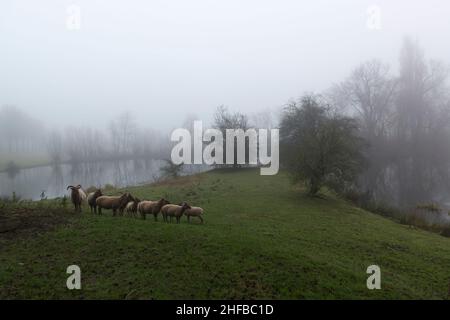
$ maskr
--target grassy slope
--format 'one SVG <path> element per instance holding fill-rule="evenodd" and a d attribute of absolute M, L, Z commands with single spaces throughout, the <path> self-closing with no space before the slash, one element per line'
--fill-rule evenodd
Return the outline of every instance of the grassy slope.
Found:
<path fill-rule="evenodd" d="M 326 199 L 312 199 L 304 196 L 289 183 L 285 175 L 261 176 L 255 169 L 235 172 L 210 172 L 172 184 L 128 189 L 140 198 L 155 198 L 163 193 L 175 202 L 184 198 L 206 209 L 204 225 L 186 223 L 185 218 L 180 225 L 155 222 L 151 216 L 145 221 L 122 217 L 84 215 L 74 226 L 46 233 L 30 241 L 16 241 L 4 244 L 0 252 L 0 298 L 158 298 L 195 298 L 328 298 L 447 298 L 450 278 L 450 239 L 420 230 L 415 230 L 351 206 L 344 202 L 330 197 Z M 67 291 L 65 268 L 72 264 L 78 264 L 82 270 L 83 291 Z M 369 291 L 366 287 L 366 267 L 376 263 L 382 268 L 382 290 Z"/>

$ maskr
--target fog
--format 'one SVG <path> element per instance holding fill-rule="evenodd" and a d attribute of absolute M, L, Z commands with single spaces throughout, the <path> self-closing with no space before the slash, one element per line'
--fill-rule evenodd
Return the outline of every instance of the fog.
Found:
<path fill-rule="evenodd" d="M 3 0 L 0 5 L 0 105 L 15 105 L 25 112 L 46 122 L 49 127 L 75 125 L 83 125 L 106 128 L 109 121 L 125 110 L 135 114 L 139 123 L 155 129 L 167 130 L 180 125 L 188 112 L 206 121 L 211 120 L 215 107 L 225 105 L 234 110 L 249 113 L 268 108 L 278 108 L 288 100 L 309 91 L 322 91 L 345 78 L 354 67 L 365 60 L 378 58 L 396 68 L 402 39 L 406 34 L 418 40 L 428 56 L 449 62 L 450 4 L 446 1 L 296 1 L 180 1 L 55 1 Z M 71 4 L 80 9 L 80 29 L 69 28 L 67 22 L 73 12 L 67 12 Z M 370 27 L 368 8 L 375 4 L 380 10 L 379 29 Z"/>
<path fill-rule="evenodd" d="M 143 179 L 142 168 L 156 168 L 144 179 L 157 179 L 161 168 L 154 164 L 170 157 L 169 132 L 181 126 L 191 129 L 194 119 L 202 120 L 219 130 L 279 127 L 283 108 L 307 93 L 319 94 L 340 113 L 353 117 L 359 126 L 358 133 L 368 147 L 364 152 L 368 165 L 358 177 L 357 191 L 367 199 L 402 206 L 433 201 L 450 207 L 450 90 L 449 85 L 450 67 L 450 5 L 444 1 L 338 1 L 135 1 L 131 4 L 123 1 L 6 1 L 0 3 L 0 173 L 0 195 L 22 190 L 15 183 L 22 180 L 22 186 L 31 185 L 29 176 L 39 176 L 38 182 L 68 176 L 73 180 L 80 179 L 80 164 L 88 167 L 84 176 L 92 178 L 92 163 L 116 161 L 110 172 L 118 168 L 133 178 L 120 178 L 104 175 L 93 183 L 99 186 L 117 181 L 120 186 Z M 65 166 L 66 173 L 59 167 L 17 175 L 20 170 L 41 165 Z"/>

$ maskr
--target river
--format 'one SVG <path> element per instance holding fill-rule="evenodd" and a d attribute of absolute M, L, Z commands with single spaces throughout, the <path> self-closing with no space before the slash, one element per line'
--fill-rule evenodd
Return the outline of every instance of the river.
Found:
<path fill-rule="evenodd" d="M 51 198 L 58 197 L 68 194 L 66 190 L 68 185 L 76 185 L 81 184 L 85 189 L 91 186 L 102 187 L 108 184 L 118 187 L 134 186 L 153 182 L 162 177 L 161 168 L 165 162 L 158 160 L 121 160 L 119 161 L 89 162 L 74 165 L 70 164 L 64 164 L 56 166 L 45 166 L 26 169 L 22 169 L 16 172 L 4 172 L 0 173 L 0 197 L 11 196 L 14 191 L 19 198 L 36 200 L 40 199 L 41 194 L 44 190 L 46 197 Z M 183 175 L 193 174 L 208 170 L 210 167 L 204 165 L 198 166 L 191 165 L 184 168 Z"/>

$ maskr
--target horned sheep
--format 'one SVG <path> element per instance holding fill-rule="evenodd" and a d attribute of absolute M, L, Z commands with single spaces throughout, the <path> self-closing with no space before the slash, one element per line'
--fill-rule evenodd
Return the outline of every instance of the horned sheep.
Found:
<path fill-rule="evenodd" d="M 69 186 L 68 186 L 66 190 L 72 189 L 71 190 L 71 200 L 74 205 L 76 213 L 77 212 L 81 212 L 81 208 L 82 202 L 86 200 L 86 193 L 81 189 L 81 185 L 79 185 L 75 187 L 71 185 Z"/>

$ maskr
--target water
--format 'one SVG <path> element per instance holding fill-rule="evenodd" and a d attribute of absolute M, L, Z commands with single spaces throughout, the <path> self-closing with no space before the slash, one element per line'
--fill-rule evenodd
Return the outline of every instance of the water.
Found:
<path fill-rule="evenodd" d="M 102 187 L 108 184 L 118 187 L 132 186 L 154 182 L 162 176 L 160 168 L 164 165 L 164 162 L 159 160 L 124 160 L 122 161 L 96 162 L 76 164 L 78 165 L 65 164 L 57 166 L 46 166 L 27 169 L 23 169 L 17 172 L 4 172 L 0 173 L 0 196 L 10 196 L 14 192 L 23 199 L 27 199 L 38 200 L 43 190 L 48 198 L 52 198 L 61 196 L 68 194 L 66 190 L 68 185 L 76 185 L 81 184 L 85 189 L 91 186 Z M 193 165 L 184 167 L 183 174 L 192 174 L 208 170 L 208 166 L 196 166 Z"/>

